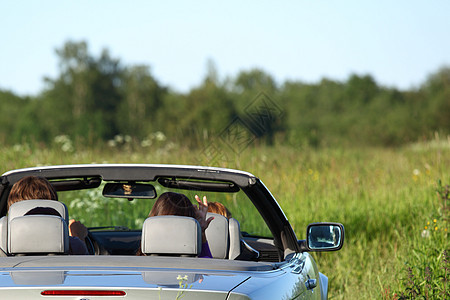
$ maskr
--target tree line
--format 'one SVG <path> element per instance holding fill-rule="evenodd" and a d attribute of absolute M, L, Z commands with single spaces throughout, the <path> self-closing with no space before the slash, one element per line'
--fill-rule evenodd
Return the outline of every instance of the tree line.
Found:
<path fill-rule="evenodd" d="M 192 144 L 200 138 L 231 136 L 230 131 L 243 132 L 257 143 L 319 146 L 341 144 L 352 144 L 394 146 L 429 138 L 436 132 L 445 135 L 450 134 L 450 67 L 444 67 L 431 74 L 420 86 L 403 91 L 390 87 L 379 86 L 370 75 L 350 75 L 346 81 L 337 81 L 325 78 L 317 83 L 306 83 L 293 80 L 277 83 L 271 75 L 260 69 L 245 70 L 232 77 L 220 80 L 213 62 L 209 62 L 205 77 L 199 85 L 184 93 L 177 92 L 159 82 L 147 65 L 125 65 L 117 58 L 112 57 L 106 48 L 97 57 L 90 53 L 86 42 L 69 41 L 56 51 L 59 61 L 59 75 L 55 78 L 45 78 L 45 88 L 36 96 L 21 97 L 9 91 L 0 90 L 0 140 L 5 146 L 31 141 L 50 144 L 56 136 L 66 135 L 76 140 L 92 144 L 107 141 L 118 135 L 126 135 L 137 140 L 141 140 L 156 132 L 162 132 L 170 140 Z"/>

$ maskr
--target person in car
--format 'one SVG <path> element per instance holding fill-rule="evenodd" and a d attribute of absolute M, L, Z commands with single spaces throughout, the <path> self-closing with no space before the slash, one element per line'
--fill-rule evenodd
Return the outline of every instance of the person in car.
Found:
<path fill-rule="evenodd" d="M 198 257 L 212 258 L 208 243 L 206 237 L 205 231 L 209 224 L 214 218 L 212 217 L 206 219 L 206 215 L 208 211 L 208 202 L 206 196 L 203 197 L 203 201 L 202 202 L 197 194 L 195 197 L 199 207 L 193 205 L 186 195 L 180 193 L 170 192 L 165 192 L 159 196 L 152 208 L 148 216 L 149 217 L 168 215 L 185 216 L 195 218 L 200 224 L 202 235 L 202 250 Z M 137 252 L 137 255 L 143 255 L 140 247 Z"/>
<path fill-rule="evenodd" d="M 213 213 L 219 214 L 224 216 L 228 219 L 232 218 L 232 214 L 231 213 L 226 207 L 226 206 L 219 202 L 208 202 L 208 212 Z"/>
<path fill-rule="evenodd" d="M 25 200 L 41 199 L 58 201 L 58 196 L 56 191 L 49 181 L 46 178 L 34 176 L 28 176 L 18 180 L 12 187 L 7 202 L 7 206 L 8 210 L 13 203 Z M 81 222 L 71 219 L 68 224 L 69 232 L 69 247 L 73 249 L 76 252 L 71 254 L 88 254 L 88 251 L 84 241 L 87 236 L 87 229 Z"/>

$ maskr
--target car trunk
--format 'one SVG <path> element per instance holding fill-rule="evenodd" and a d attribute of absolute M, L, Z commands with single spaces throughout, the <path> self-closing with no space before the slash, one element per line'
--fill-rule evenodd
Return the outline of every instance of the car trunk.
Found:
<path fill-rule="evenodd" d="M 49 299 L 122 299 L 226 299 L 231 291 L 250 278 L 252 272 L 273 270 L 274 266 L 269 263 L 263 263 L 239 261 L 232 261 L 217 259 L 120 256 L 24 256 L 20 257 L 8 257 L 0 258 L 0 299 L 34 299 L 43 297 Z"/>
<path fill-rule="evenodd" d="M 134 299 L 179 299 L 182 295 L 184 299 L 225 299 L 229 291 L 248 279 L 248 275 L 232 274 L 228 272 L 195 272 L 183 270 L 165 270 L 161 269 L 152 271 L 140 270 L 130 270 L 94 269 L 90 268 L 87 270 L 69 269 L 13 268 L 16 270 L 0 271 L 0 299 L 34 299 L 39 298 L 43 295 L 50 299 L 67 299 L 71 296 L 75 299 L 85 298 L 94 299 L 98 297 L 119 299 L 123 297 Z"/>

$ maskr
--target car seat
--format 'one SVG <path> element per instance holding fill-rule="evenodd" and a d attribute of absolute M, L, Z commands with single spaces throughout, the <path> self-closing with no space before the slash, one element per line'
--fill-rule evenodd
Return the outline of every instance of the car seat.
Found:
<path fill-rule="evenodd" d="M 222 215 L 214 213 L 207 213 L 207 218 L 214 217 L 205 232 L 213 258 L 230 259 L 232 260 L 237 258 L 241 252 L 241 238 L 239 222 L 233 218 L 228 219 Z"/>
<path fill-rule="evenodd" d="M 213 258 L 217 258 L 235 260 L 237 259 L 252 260 L 258 259 L 260 255 L 258 251 L 254 249 L 245 242 L 241 234 L 239 222 L 233 218 L 228 219 L 222 215 L 214 213 L 207 213 L 207 219 L 210 217 L 214 217 L 205 232 Z"/>
<path fill-rule="evenodd" d="M 68 212 L 67 208 L 63 203 L 52 200 L 43 200 L 37 199 L 35 200 L 25 200 L 12 204 L 8 212 L 8 215 L 0 219 L 0 235 L 1 233 L 0 246 L 1 250 L 0 256 L 13 255 L 46 254 L 66 254 L 69 246 L 68 241 Z M 36 207 L 49 207 L 54 209 L 63 217 L 44 215 L 24 216 L 27 212 Z"/>

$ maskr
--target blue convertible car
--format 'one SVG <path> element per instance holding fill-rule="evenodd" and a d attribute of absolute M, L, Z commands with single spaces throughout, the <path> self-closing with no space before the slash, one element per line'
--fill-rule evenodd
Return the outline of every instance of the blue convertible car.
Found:
<path fill-rule="evenodd" d="M 307 226 L 305 240 L 299 240 L 274 197 L 259 178 L 247 172 L 228 169 L 196 166 L 131 164 L 94 164 L 39 167 L 8 171 L 1 176 L 0 197 L 0 299 L 231 299 L 327 299 L 328 279 L 321 273 L 309 252 L 340 250 L 344 241 L 344 227 L 338 223 L 314 223 Z M 200 225 L 197 220 L 188 217 L 168 216 L 148 217 L 149 212 L 159 195 L 168 191 L 183 193 L 195 204 L 194 195 L 206 195 L 208 200 L 224 204 L 232 214 L 226 217 L 216 213 L 206 232 L 212 258 L 198 258 L 202 248 Z M 47 178 L 57 192 L 59 201 L 36 199 L 17 202 L 7 209 L 7 201 L 12 185 L 26 176 L 37 176 Z M 90 255 L 69 255 L 68 218 L 80 220 L 89 230 L 85 243 Z M 51 207 L 59 212 L 59 216 L 39 214 L 27 215 L 26 211 L 34 207 Z M 138 250 L 145 255 L 135 255 Z"/>

